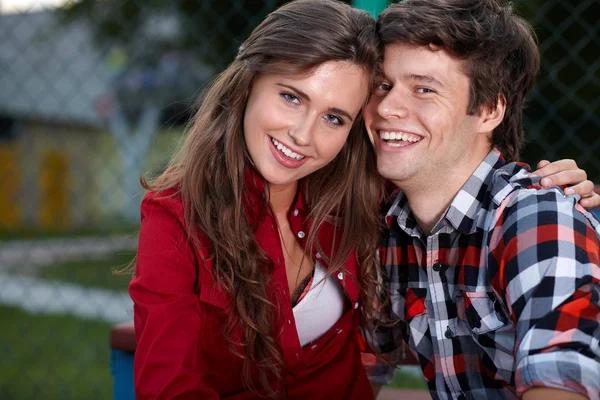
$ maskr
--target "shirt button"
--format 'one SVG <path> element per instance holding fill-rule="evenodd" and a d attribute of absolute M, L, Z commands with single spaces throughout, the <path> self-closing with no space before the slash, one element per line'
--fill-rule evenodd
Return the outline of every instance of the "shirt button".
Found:
<path fill-rule="evenodd" d="M 291 320 L 288 320 L 288 324 L 291 325 Z"/>
<path fill-rule="evenodd" d="M 444 334 L 447 339 L 451 339 L 454 335 L 454 334 L 448 325 L 446 332 L 445 330 L 445 334 Z"/>
<path fill-rule="evenodd" d="M 359 307 L 359 303 L 357 302 L 355 302 L 354 307 L 354 309 L 357 309 Z"/>
<path fill-rule="evenodd" d="M 318 260 L 319 259 L 321 258 L 321 255 L 318 251 L 315 256 Z"/>
<path fill-rule="evenodd" d="M 303 231 L 299 231 L 297 235 L 300 239 L 304 238 L 305 237 L 305 233 Z"/>
<path fill-rule="evenodd" d="M 293 215 L 296 216 L 299 214 L 299 210 L 297 209 L 296 208 L 293 212 Z"/>
<path fill-rule="evenodd" d="M 433 270 L 437 272 L 438 272 L 442 269 L 442 265 L 437 261 L 433 264 Z"/>
<path fill-rule="evenodd" d="M 341 271 L 337 276 L 339 280 L 342 280 L 344 277 L 344 275 Z"/>

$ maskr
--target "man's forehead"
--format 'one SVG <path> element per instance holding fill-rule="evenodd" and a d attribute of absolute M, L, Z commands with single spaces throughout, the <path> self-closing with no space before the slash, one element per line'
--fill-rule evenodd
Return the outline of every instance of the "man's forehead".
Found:
<path fill-rule="evenodd" d="M 418 45 L 398 43 L 385 44 L 384 61 L 384 71 L 385 75 L 394 75 L 394 78 L 407 79 L 436 80 L 442 83 L 447 82 L 458 75 L 466 76 L 464 72 L 464 62 L 453 56 L 443 49 L 437 46 L 431 45 Z"/>

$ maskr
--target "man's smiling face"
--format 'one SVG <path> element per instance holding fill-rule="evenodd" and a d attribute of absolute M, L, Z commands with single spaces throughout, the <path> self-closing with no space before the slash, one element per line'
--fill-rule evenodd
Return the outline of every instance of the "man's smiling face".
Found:
<path fill-rule="evenodd" d="M 487 135 L 480 133 L 482 129 L 481 116 L 467 114 L 470 89 L 469 78 L 463 73 L 463 63 L 442 50 L 432 49 L 426 46 L 417 46 L 401 44 L 388 44 L 385 49 L 384 68 L 385 80 L 379 85 L 363 113 L 367 130 L 376 152 L 379 173 L 384 177 L 393 181 L 401 188 L 416 184 L 441 182 L 455 173 L 472 173 L 473 165 L 477 166 L 491 148 Z"/>

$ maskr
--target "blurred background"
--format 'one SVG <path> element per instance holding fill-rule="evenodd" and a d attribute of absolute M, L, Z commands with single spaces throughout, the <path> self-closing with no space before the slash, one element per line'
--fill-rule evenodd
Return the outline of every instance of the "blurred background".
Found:
<path fill-rule="evenodd" d="M 0 322 L 0 399 L 107 399 L 111 397 L 108 336 L 111 325 L 132 319 L 132 305 L 126 292 L 129 276 L 113 274 L 134 259 L 142 190 L 138 181 L 141 174 L 154 175 L 162 170 L 180 142 L 191 106 L 208 80 L 232 60 L 240 43 L 266 14 L 287 1 L 277 0 L 43 0 L 0 0 Z M 522 160 L 534 164 L 541 159 L 574 158 L 596 184 L 600 181 L 600 1 L 518 0 L 513 3 L 537 30 L 543 69 L 526 111 L 527 144 Z M 423 382 L 408 371 L 396 381 L 407 387 L 423 388 Z M 386 0 L 356 0 L 354 4 L 377 11 Z"/>

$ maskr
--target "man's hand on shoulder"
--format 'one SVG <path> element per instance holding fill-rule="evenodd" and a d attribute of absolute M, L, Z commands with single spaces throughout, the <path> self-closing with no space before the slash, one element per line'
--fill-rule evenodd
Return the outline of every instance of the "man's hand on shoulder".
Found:
<path fill-rule="evenodd" d="M 595 192 L 595 186 L 593 182 L 587 179 L 587 175 L 586 171 L 579 168 L 575 160 L 568 159 L 551 162 L 543 160 L 538 163 L 537 168 L 532 174 L 543 178 L 540 182 L 542 187 L 547 188 L 554 186 L 565 186 L 565 194 L 569 195 L 573 194 L 577 194 L 581 196 L 579 203 L 583 208 L 591 209 L 600 206 L 600 195 Z"/>

